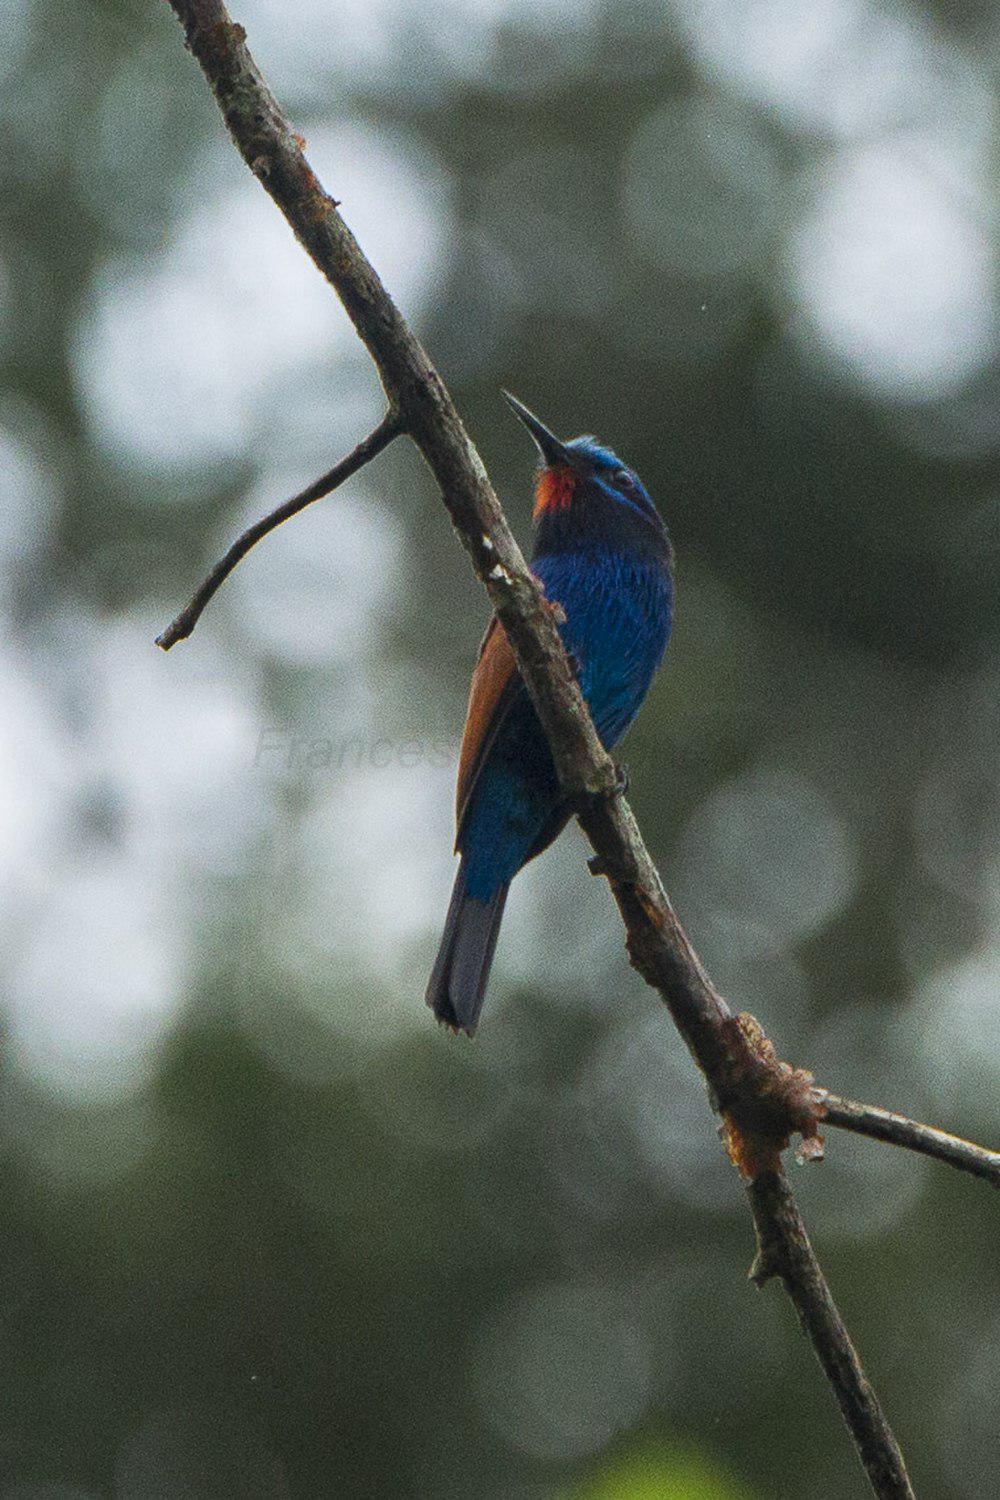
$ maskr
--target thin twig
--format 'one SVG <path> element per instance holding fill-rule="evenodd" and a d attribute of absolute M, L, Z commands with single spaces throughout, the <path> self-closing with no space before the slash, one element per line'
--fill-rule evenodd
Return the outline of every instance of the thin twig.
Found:
<path fill-rule="evenodd" d="M 196 591 L 187 605 L 156 639 L 156 644 L 167 652 L 178 642 L 189 637 L 208 603 L 225 580 L 243 558 L 265 535 L 309 505 L 329 494 L 380 453 L 403 429 L 401 418 L 391 407 L 376 428 L 329 471 L 299 493 L 250 526 L 233 542 Z"/>
<path fill-rule="evenodd" d="M 833 1390 L 875 1494 L 882 1500 L 915 1500 L 903 1457 L 879 1404 L 817 1262 L 795 1200 L 783 1172 L 765 1172 L 748 1185 L 748 1195 L 757 1230 L 758 1252 L 749 1276 L 760 1287 L 775 1275 L 780 1278 L 797 1311 L 798 1316 Z"/>
<path fill-rule="evenodd" d="M 449 515 L 514 649 L 519 669 L 544 726 L 562 788 L 572 801 L 614 894 L 625 925 L 631 962 L 662 997 L 723 1110 L 731 1140 L 756 1147 L 737 1155 L 745 1171 L 757 1171 L 761 1161 L 775 1161 L 792 1128 L 813 1139 L 820 1110 L 809 1090 L 812 1079 L 783 1066 L 746 1017 L 736 1017 L 712 984 L 666 897 L 661 881 L 618 783 L 617 772 L 595 732 L 551 607 L 528 569 L 491 485 L 445 386 L 313 171 L 246 47 L 244 29 L 233 23 L 222 0 L 171 0 L 240 152 L 338 295 L 377 368 L 388 398 L 434 474 Z M 883 1487 L 885 1420 L 872 1394 L 851 1429 L 877 1496 L 906 1496 L 909 1489 Z M 764 1243 L 782 1246 L 795 1230 L 786 1208 L 762 1191 L 756 1195 L 755 1215 Z M 803 1233 L 778 1262 L 795 1285 L 804 1277 L 826 1287 Z M 837 1363 L 837 1351 L 824 1346 L 831 1335 L 830 1319 L 812 1318 L 805 1324 L 825 1370 Z"/>
<path fill-rule="evenodd" d="M 959 1137 L 882 1108 L 846 1099 L 821 1088 L 813 1089 L 814 1096 L 825 1110 L 824 1122 L 829 1125 L 889 1143 L 940 1160 L 962 1171 L 983 1178 L 1000 1188 L 1000 1152 L 989 1150 Z"/>

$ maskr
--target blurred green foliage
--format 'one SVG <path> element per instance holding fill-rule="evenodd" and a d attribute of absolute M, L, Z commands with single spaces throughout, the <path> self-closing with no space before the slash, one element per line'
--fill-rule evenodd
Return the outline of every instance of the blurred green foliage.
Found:
<path fill-rule="evenodd" d="M 734 1485 L 720 1469 L 698 1455 L 667 1453 L 636 1454 L 606 1468 L 576 1491 L 573 1500 L 750 1500 L 750 1491 Z"/>

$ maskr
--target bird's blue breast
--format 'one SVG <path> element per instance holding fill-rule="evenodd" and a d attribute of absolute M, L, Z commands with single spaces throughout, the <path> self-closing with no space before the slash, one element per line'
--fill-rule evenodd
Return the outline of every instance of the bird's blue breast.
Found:
<path fill-rule="evenodd" d="M 609 750 L 621 738 L 639 710 L 663 656 L 671 629 L 673 596 L 671 572 L 661 559 L 635 555 L 606 546 L 576 551 L 559 551 L 536 558 L 532 565 L 549 599 L 559 603 L 566 617 L 560 628 L 565 645 L 578 666 L 581 688 L 602 742 Z M 520 685 L 473 790 L 459 845 L 466 857 L 469 893 L 487 900 L 497 885 L 508 882 L 527 860 L 544 848 L 566 817 L 547 742 L 524 687 Z"/>
<path fill-rule="evenodd" d="M 567 618 L 561 629 L 565 644 L 579 666 L 581 688 L 602 742 L 609 749 L 617 743 L 637 714 L 662 659 L 669 638 L 672 616 L 672 579 L 660 561 L 602 548 L 598 551 L 582 553 L 562 552 L 539 558 L 533 566 L 549 598 L 559 601 Z"/>

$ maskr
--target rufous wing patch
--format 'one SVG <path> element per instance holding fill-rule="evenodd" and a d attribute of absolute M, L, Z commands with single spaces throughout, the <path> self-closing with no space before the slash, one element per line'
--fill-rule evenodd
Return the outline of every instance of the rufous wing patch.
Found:
<path fill-rule="evenodd" d="M 456 799 L 456 818 L 460 830 L 466 806 L 485 756 L 492 742 L 505 705 L 505 696 L 516 675 L 516 663 L 513 651 L 498 619 L 494 617 L 485 635 L 472 679 L 467 717 L 460 754 Z"/>

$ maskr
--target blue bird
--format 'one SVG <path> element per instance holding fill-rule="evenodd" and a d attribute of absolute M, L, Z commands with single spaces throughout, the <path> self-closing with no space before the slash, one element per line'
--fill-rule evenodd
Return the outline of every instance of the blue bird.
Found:
<path fill-rule="evenodd" d="M 535 545 L 531 566 L 548 600 L 559 603 L 565 618 L 560 628 L 600 739 L 608 750 L 620 740 L 639 710 L 662 659 L 670 635 L 673 607 L 673 553 L 667 530 L 641 481 L 612 451 L 587 435 L 563 443 L 515 398 L 502 393 L 533 438 L 541 456 L 535 491 Z M 509 886 L 516 873 L 555 839 L 572 814 L 560 789 L 545 735 L 520 676 L 506 635 L 495 617 L 483 638 L 473 679 L 458 772 L 456 849 L 461 857 L 440 947 L 425 997 L 440 1021 L 472 1036 L 478 1023 Z"/>

